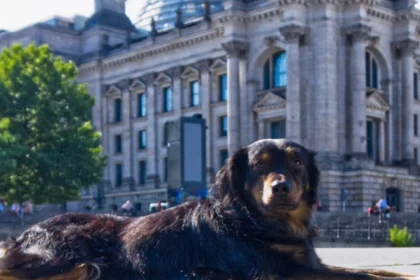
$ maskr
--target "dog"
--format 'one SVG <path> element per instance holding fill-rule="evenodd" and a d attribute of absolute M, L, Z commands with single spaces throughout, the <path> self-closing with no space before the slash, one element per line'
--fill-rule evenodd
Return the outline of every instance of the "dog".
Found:
<path fill-rule="evenodd" d="M 31 279 L 75 280 L 102 279 L 271 279 L 387 279 L 391 277 L 406 279 L 411 276 L 385 271 L 348 269 L 324 265 L 316 254 L 312 241 L 314 231 L 311 208 L 316 201 L 320 174 L 315 161 L 315 153 L 294 142 L 283 139 L 263 139 L 235 152 L 217 174 L 210 198 L 196 202 L 191 202 L 140 218 L 120 217 L 108 215 L 66 214 L 54 217 L 33 226 L 16 239 L 11 239 L 3 245 L 4 253 L 0 260 L 0 280 Z"/>

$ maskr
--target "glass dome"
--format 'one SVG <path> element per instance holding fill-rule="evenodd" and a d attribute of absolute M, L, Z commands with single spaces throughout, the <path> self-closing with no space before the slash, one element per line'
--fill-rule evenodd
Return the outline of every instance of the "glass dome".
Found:
<path fill-rule="evenodd" d="M 199 18 L 203 17 L 205 10 L 205 4 L 206 0 L 146 0 L 146 3 L 140 12 L 139 18 L 136 25 L 140 30 L 150 31 L 152 17 L 155 21 L 156 25 L 156 30 L 160 31 L 163 30 L 174 27 L 175 22 L 177 17 L 176 13 L 179 8 L 182 12 L 182 19 L 185 24 Z M 223 10 L 222 0 L 208 0 L 210 4 L 210 12 L 215 13 Z"/>

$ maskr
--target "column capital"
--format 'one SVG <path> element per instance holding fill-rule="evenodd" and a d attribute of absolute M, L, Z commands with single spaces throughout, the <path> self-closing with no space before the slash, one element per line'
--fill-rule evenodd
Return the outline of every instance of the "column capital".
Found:
<path fill-rule="evenodd" d="M 279 28 L 280 33 L 282 34 L 287 43 L 295 43 L 299 42 L 302 37 L 306 34 L 308 29 L 305 27 L 301 25 L 295 24 L 288 24 L 290 25 L 286 25 Z"/>
<path fill-rule="evenodd" d="M 350 36 L 353 42 L 365 42 L 369 40 L 374 38 L 370 36 L 370 35 L 372 28 L 369 26 L 365 24 L 361 23 L 356 24 L 345 27 L 344 28 L 346 35 Z M 372 41 L 375 42 L 375 40 Z"/>
<path fill-rule="evenodd" d="M 405 40 L 395 41 L 391 43 L 391 48 L 393 53 L 396 58 L 400 58 L 406 56 L 410 56 L 414 57 L 415 56 L 415 52 L 418 48 L 419 46 L 419 42 L 411 39 L 403 39 Z"/>
<path fill-rule="evenodd" d="M 225 51 L 226 52 L 228 57 L 234 56 L 232 57 L 238 57 L 245 56 L 247 53 L 249 49 L 249 43 L 242 41 L 237 40 L 233 40 L 233 41 L 222 43 L 222 47 Z"/>
<path fill-rule="evenodd" d="M 279 38 L 278 36 L 267 36 L 264 38 L 264 42 L 268 47 L 272 47 L 274 46 L 276 41 L 280 39 Z"/>

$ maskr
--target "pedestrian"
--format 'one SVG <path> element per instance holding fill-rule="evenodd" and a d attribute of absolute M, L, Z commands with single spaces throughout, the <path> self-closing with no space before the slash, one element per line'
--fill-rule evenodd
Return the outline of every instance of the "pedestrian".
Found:
<path fill-rule="evenodd" d="M 131 212 L 133 207 L 130 200 L 127 200 L 122 206 L 121 208 L 123 212 L 124 215 L 129 215 Z"/>
<path fill-rule="evenodd" d="M 379 211 L 379 223 L 385 222 L 384 218 L 386 213 L 386 211 L 389 207 L 387 201 L 385 197 L 382 197 L 377 203 L 377 207 Z"/>

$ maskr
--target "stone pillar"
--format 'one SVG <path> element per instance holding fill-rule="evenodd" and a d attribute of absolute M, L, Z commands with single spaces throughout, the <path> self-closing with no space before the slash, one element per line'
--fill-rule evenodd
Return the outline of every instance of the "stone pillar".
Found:
<path fill-rule="evenodd" d="M 221 44 L 223 48 L 227 54 L 227 86 L 228 90 L 227 103 L 228 130 L 227 141 L 228 151 L 229 157 L 235 151 L 240 148 L 240 98 L 240 89 L 239 62 L 242 55 L 246 52 L 248 48 L 248 44 L 238 41 L 233 41 Z"/>
<path fill-rule="evenodd" d="M 402 117 L 402 161 L 408 164 L 413 163 L 414 155 L 413 141 L 414 139 L 414 131 L 413 127 L 414 123 L 413 117 L 414 113 L 413 107 L 414 103 L 413 86 L 414 59 L 415 51 L 419 45 L 418 41 L 408 40 L 403 40 L 395 44 L 399 51 L 402 64 Z"/>
<path fill-rule="evenodd" d="M 247 80 L 247 88 L 248 102 L 247 106 L 248 110 L 247 116 L 248 115 L 247 125 L 245 129 L 243 129 L 247 132 L 245 133 L 248 137 L 247 143 L 249 144 L 257 140 L 258 136 L 255 114 L 252 110 L 255 102 L 257 98 L 258 81 L 249 80 L 248 82 Z"/>
<path fill-rule="evenodd" d="M 258 132 L 257 139 L 255 140 L 260 140 L 266 138 L 265 135 L 265 127 L 264 120 L 258 120 L 257 125 Z"/>
<path fill-rule="evenodd" d="M 158 155 L 158 146 L 159 144 L 157 140 L 158 139 L 157 134 L 156 108 L 156 90 L 154 82 L 155 75 L 152 74 L 145 77 L 146 84 L 147 90 L 147 118 L 148 122 L 147 131 L 147 173 L 148 171 L 147 179 L 147 183 L 148 187 L 153 187 L 158 188 L 159 184 L 158 167 L 157 163 Z"/>
<path fill-rule="evenodd" d="M 366 44 L 371 28 L 364 25 L 360 25 L 348 31 L 348 34 L 351 35 L 352 42 L 351 51 L 351 64 L 350 68 L 351 82 L 351 99 L 350 97 L 351 105 L 351 151 L 354 156 L 365 156 L 367 151 L 366 131 L 366 75 L 365 60 Z"/>
<path fill-rule="evenodd" d="M 383 120 L 382 119 L 379 123 L 379 159 L 380 163 L 385 163 L 386 159 L 386 138 L 385 121 Z"/>
<path fill-rule="evenodd" d="M 394 140 L 393 123 L 393 116 L 396 112 L 393 110 L 389 110 L 386 112 L 385 127 L 385 137 L 384 141 L 385 155 L 385 162 L 391 165 L 395 151 L 394 147 L 394 143 L 395 139 Z M 381 88 L 384 92 L 384 96 L 390 107 L 390 108 L 394 108 L 393 93 L 391 82 L 389 78 L 381 80 Z"/>
<path fill-rule="evenodd" d="M 240 94 L 239 100 L 240 112 L 240 130 L 239 128 L 240 134 L 240 147 L 248 146 L 246 145 L 250 144 L 248 141 L 248 135 L 252 129 L 249 127 L 249 121 L 252 117 L 252 108 L 248 106 L 249 102 L 250 96 L 248 96 L 248 92 L 247 87 L 248 87 L 247 80 L 247 61 L 244 53 L 242 57 L 241 56 L 239 63 L 239 72 Z"/>
<path fill-rule="evenodd" d="M 112 154 L 112 151 L 110 149 L 110 143 L 109 145 L 110 139 L 109 130 L 108 128 L 110 120 L 109 118 L 110 106 L 109 104 L 111 101 L 107 95 L 106 97 L 106 86 L 101 86 L 101 90 L 102 92 L 100 101 L 102 104 L 103 111 L 102 118 L 103 130 L 101 131 L 102 133 L 102 140 L 104 152 L 107 154 Z M 105 181 L 110 182 L 111 178 L 111 168 L 110 159 L 108 156 L 107 163 L 107 164 L 104 171 L 104 179 Z"/>
<path fill-rule="evenodd" d="M 124 187 L 128 187 L 130 190 L 134 188 L 133 168 L 132 163 L 133 149 L 132 145 L 131 116 L 131 95 L 129 87 L 129 80 L 124 80 L 119 83 L 118 87 L 121 89 L 122 111 L 123 128 L 122 137 L 123 166 L 123 181 L 122 183 Z"/>
<path fill-rule="evenodd" d="M 208 60 L 204 60 L 199 63 L 200 77 L 200 89 L 201 107 L 201 111 L 206 122 L 206 165 L 207 179 L 207 183 L 212 183 L 214 178 L 214 169 L 212 165 L 213 160 L 211 134 L 212 124 L 211 107 L 210 109 L 211 99 L 211 84 L 210 65 Z"/>
<path fill-rule="evenodd" d="M 304 35 L 305 31 L 304 27 L 292 24 L 280 28 L 280 32 L 283 36 L 287 43 L 287 50 L 286 54 L 287 64 L 287 88 L 286 97 L 287 101 L 286 110 L 286 135 L 287 139 L 300 143 L 301 139 L 301 125 L 300 116 L 301 112 L 300 83 L 300 74 L 299 47 L 300 38 Z"/>
<path fill-rule="evenodd" d="M 182 111 L 182 105 L 183 89 L 183 85 L 181 75 L 181 68 L 179 67 L 174 67 L 171 72 L 173 84 L 173 90 L 172 92 L 173 96 L 173 100 L 174 118 L 177 119 L 181 117 Z"/>

